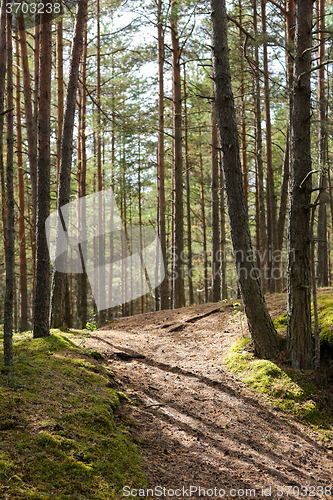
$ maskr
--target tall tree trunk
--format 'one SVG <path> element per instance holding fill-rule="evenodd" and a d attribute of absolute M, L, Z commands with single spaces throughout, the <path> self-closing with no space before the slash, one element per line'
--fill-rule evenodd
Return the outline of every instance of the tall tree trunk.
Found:
<path fill-rule="evenodd" d="M 259 65 L 259 56 L 258 41 L 255 42 L 255 72 L 254 76 L 255 90 L 254 94 L 255 112 L 255 120 L 256 124 L 255 137 L 256 141 L 255 146 L 256 165 L 258 177 L 258 193 L 259 215 L 259 221 L 260 243 L 257 253 L 260 261 L 260 270 L 262 286 L 265 293 L 268 289 L 267 272 L 267 239 L 266 216 L 265 202 L 264 183 L 264 174 L 262 152 L 262 124 L 261 101 L 260 76 Z M 257 0 L 253 0 L 253 25 L 255 36 L 258 34 L 257 19 Z"/>
<path fill-rule="evenodd" d="M 317 255 L 318 262 L 317 267 L 317 281 L 319 287 L 323 287 L 328 286 L 327 229 L 327 215 L 326 211 L 327 185 L 326 173 L 325 169 L 327 164 L 326 153 L 327 132 L 326 129 L 326 107 L 325 84 L 325 67 L 324 65 L 318 69 L 318 121 L 319 125 L 318 132 L 319 167 L 322 170 L 319 182 L 322 190 L 319 202 L 317 237 L 318 240 Z M 318 36 L 320 45 L 318 50 L 319 64 L 323 64 L 325 60 L 325 0 L 317 0 L 319 23 L 319 32 Z"/>
<path fill-rule="evenodd" d="M 271 358 L 275 356 L 278 350 L 277 334 L 268 312 L 257 273 L 253 262 L 246 257 L 253 254 L 242 177 L 242 171 L 239 150 L 238 135 L 234 103 L 231 82 L 227 35 L 227 16 L 225 0 L 211 0 L 212 42 L 215 98 L 220 134 L 220 144 L 222 152 L 222 161 L 227 199 L 230 230 L 239 286 L 241 292 L 251 334 L 254 342 L 257 355 L 266 358 Z"/>
<path fill-rule="evenodd" d="M 102 160 L 101 147 L 101 118 L 100 114 L 101 98 L 101 74 L 100 63 L 101 53 L 100 30 L 100 0 L 97 0 L 97 57 L 96 64 L 97 62 L 97 75 L 96 98 L 98 108 L 97 111 L 97 141 L 96 145 L 97 149 L 97 177 L 98 191 L 102 191 L 103 185 Z M 99 206 L 98 207 L 98 230 L 99 236 L 98 240 L 99 278 L 99 294 L 105 294 L 105 275 L 104 271 L 105 261 L 105 237 L 102 233 L 103 219 L 103 211 L 100 196 L 98 199 Z M 99 311 L 99 324 L 101 325 L 105 323 L 106 317 L 106 311 Z"/>
<path fill-rule="evenodd" d="M 226 300 L 228 297 L 227 286 L 226 259 L 227 261 L 226 252 L 226 242 L 225 219 L 225 201 L 224 188 L 225 190 L 224 182 L 222 164 L 219 160 L 219 178 L 220 200 L 220 220 L 221 232 L 220 236 L 221 268 L 221 286 L 222 300 Z"/>
<path fill-rule="evenodd" d="M 288 293 L 287 316 L 287 347 L 290 355 L 292 366 L 299 369 L 311 369 L 313 365 L 313 349 L 311 331 L 311 291 L 310 268 L 310 209 L 312 184 L 311 175 L 311 142 L 310 138 L 311 96 L 310 79 L 311 61 L 313 0 L 296 0 L 296 24 L 293 99 L 291 118 L 291 165 L 290 202 L 288 224 Z"/>
<path fill-rule="evenodd" d="M 267 186 L 266 190 L 267 204 L 267 239 L 269 255 L 273 255 L 276 248 L 277 222 L 276 218 L 277 214 L 275 189 L 274 182 L 274 176 L 272 158 L 272 140 L 270 107 L 270 90 L 269 83 L 268 60 L 267 40 L 265 39 L 263 45 L 263 58 L 264 80 L 265 113 L 266 129 L 266 152 L 267 174 Z M 269 290 L 271 293 L 275 291 L 275 284 L 274 271 L 275 267 L 273 259 L 269 257 L 268 264 L 268 278 Z M 261 0 L 262 33 L 265 38 L 267 36 L 266 13 L 266 6 L 267 0 Z"/>
<path fill-rule="evenodd" d="M 7 41 L 7 136 L 7 166 L 6 173 L 7 195 L 7 237 L 6 262 L 6 284 L 4 314 L 4 360 L 5 366 L 9 366 L 13 364 L 12 334 L 13 334 L 13 312 L 14 298 L 15 276 L 15 256 L 14 241 L 15 237 L 14 228 L 14 197 L 13 174 L 13 102 L 13 70 L 12 47 L 12 15 L 7 13 L 7 23 L 6 27 Z"/>
<path fill-rule="evenodd" d="M 32 210 L 32 223 L 33 229 L 31 233 L 32 238 L 31 242 L 32 260 L 32 267 L 31 271 L 32 275 L 32 297 L 34 294 L 34 289 L 36 260 L 36 210 L 37 188 L 37 151 L 36 126 L 33 114 L 31 94 L 31 84 L 26 37 L 26 33 L 24 25 L 24 19 L 22 14 L 18 20 L 19 34 L 21 53 L 21 57 L 23 84 L 24 99 L 25 113 L 26 131 L 28 146 L 29 169 L 31 186 Z"/>
<path fill-rule="evenodd" d="M 174 211 L 174 239 L 173 244 L 174 270 L 174 282 L 173 307 L 178 308 L 185 306 L 183 252 L 184 248 L 183 241 L 183 185 L 182 162 L 182 141 L 181 118 L 181 85 L 180 62 L 180 50 L 177 24 L 178 18 L 177 12 L 179 0 L 172 0 L 171 7 L 171 28 L 172 50 L 173 91 L 173 109 L 174 131 Z"/>
<path fill-rule="evenodd" d="M 63 125 L 64 105 L 63 99 L 64 97 L 63 65 L 63 23 L 62 16 L 58 18 L 56 25 L 56 53 L 57 61 L 56 59 L 57 82 L 57 148 L 56 171 L 56 191 L 58 191 L 59 174 L 60 170 L 61 156 L 61 151 L 62 129 Z"/>
<path fill-rule="evenodd" d="M 193 279 L 192 275 L 193 271 L 192 254 L 192 238 L 191 223 L 190 180 L 189 174 L 190 166 L 189 158 L 188 137 L 188 125 L 187 102 L 186 70 L 186 66 L 184 63 L 184 79 L 183 83 L 184 91 L 184 140 L 185 160 L 186 182 L 186 209 L 187 231 L 187 240 L 188 252 L 187 259 L 188 275 L 189 297 L 189 302 L 191 306 L 194 302 L 193 287 Z"/>
<path fill-rule="evenodd" d="M 15 41 L 16 53 L 16 123 L 17 135 L 16 139 L 17 159 L 18 196 L 18 206 L 19 210 L 18 217 L 19 260 L 19 265 L 20 269 L 19 278 L 20 316 L 20 323 L 19 328 L 21 332 L 29 330 L 28 319 L 27 279 L 26 249 L 25 228 L 25 219 L 24 182 L 23 171 L 22 148 L 21 117 L 20 81 L 20 68 L 19 45 L 17 37 Z"/>
<path fill-rule="evenodd" d="M 87 28 L 85 28 L 83 50 L 81 66 L 81 105 L 80 128 L 81 165 L 79 193 L 79 197 L 86 197 L 86 166 L 87 162 L 86 151 L 86 87 L 85 89 L 86 73 L 87 47 Z M 84 272 L 79 275 L 80 289 L 80 329 L 85 329 L 87 322 L 87 274 Z M 82 227 L 86 227 L 86 216 L 85 212 L 80 214 L 81 216 L 81 234 L 82 232 Z"/>
<path fill-rule="evenodd" d="M 239 22 L 239 39 L 241 51 L 240 54 L 240 88 L 241 110 L 241 125 L 240 129 L 242 162 L 243 180 L 245 197 L 247 209 L 248 209 L 248 194 L 249 188 L 248 177 L 247 154 L 246 127 L 246 116 L 245 99 L 244 76 L 244 63 L 242 49 L 243 51 L 243 37 L 242 22 L 243 18 L 242 11 L 242 0 L 238 0 Z"/>
<path fill-rule="evenodd" d="M 6 74 L 6 57 L 7 59 L 6 48 L 6 0 L 2 0 L 1 5 L 0 34 L 0 170 L 1 192 L 1 197 L 2 201 L 1 206 L 2 214 L 1 212 L 3 230 L 4 250 L 4 254 L 6 257 L 7 237 L 6 205 L 6 199 L 5 176 L 3 157 L 3 139 L 4 117 L 5 80 Z"/>
<path fill-rule="evenodd" d="M 37 204 L 36 233 L 36 273 L 34 307 L 34 312 L 33 335 L 35 338 L 46 337 L 50 335 L 49 324 L 50 286 L 49 272 L 50 268 L 46 234 L 45 223 L 50 211 L 50 140 L 51 130 L 50 123 L 51 101 L 52 37 L 52 15 L 46 12 L 46 0 L 43 0 L 45 12 L 41 14 L 40 40 L 39 54 L 40 58 L 39 63 L 38 124 L 38 146 L 37 169 Z"/>
<path fill-rule="evenodd" d="M 73 149 L 73 135 L 75 112 L 80 60 L 82 50 L 85 21 L 87 5 L 87 0 L 80 0 L 77 10 L 76 21 L 70 64 L 70 71 L 67 89 L 63 129 L 62 136 L 61 159 L 59 178 L 59 184 L 57 200 L 57 205 L 58 209 L 64 205 L 68 204 L 70 200 L 70 190 L 71 168 Z M 52 278 L 51 309 L 51 324 L 54 329 L 61 326 L 64 319 L 64 302 L 66 279 L 66 274 L 54 270 Z M 67 252 L 64 252 L 60 258 L 67 260 Z M 58 237 L 58 229 L 57 227 L 56 247 L 56 253 L 57 255 Z M 57 218 L 57 226 L 61 224 L 59 218 Z"/>
<path fill-rule="evenodd" d="M 215 103 L 212 99 L 211 106 L 211 222 L 212 228 L 211 232 L 212 238 L 212 259 L 211 263 L 212 269 L 212 302 L 217 302 L 221 300 L 221 267 L 219 241 L 220 237 L 219 218 L 219 198 L 218 194 L 219 190 L 219 158 L 218 141 L 217 118 Z"/>
<path fill-rule="evenodd" d="M 158 110 L 159 123 L 158 148 L 158 171 L 159 193 L 159 228 L 161 247 L 165 271 L 165 277 L 160 286 L 160 291 L 161 299 L 160 306 L 162 310 L 169 309 L 169 301 L 168 278 L 167 274 L 166 241 L 165 212 L 165 208 L 164 165 L 164 56 L 164 31 L 162 21 L 162 0 L 158 0 L 157 5 L 158 51 L 158 81 L 159 87 Z"/>
<path fill-rule="evenodd" d="M 284 158 L 283 167 L 283 174 L 281 187 L 280 204 L 277 228 L 277 248 L 282 257 L 284 231 L 287 211 L 288 193 L 288 188 L 290 172 L 290 121 L 292 102 L 293 70 L 293 58 L 295 34 L 295 15 L 296 13 L 295 0 L 287 0 L 286 23 L 286 45 L 287 49 L 286 54 L 286 65 L 287 87 L 287 126 Z M 283 263 L 281 257 L 281 271 L 283 271 Z M 283 284 L 283 277 L 280 281 L 279 285 Z M 281 291 L 281 286 L 278 291 Z"/>
<path fill-rule="evenodd" d="M 202 237 L 203 259 L 203 273 L 204 295 L 204 302 L 207 303 L 209 299 L 208 298 L 208 270 L 207 247 L 206 228 L 205 205 L 204 182 L 203 167 L 203 163 L 201 142 L 201 138 L 202 132 L 201 133 L 201 126 L 199 129 L 199 159 L 200 181 L 200 204 L 201 208 L 202 230 Z"/>

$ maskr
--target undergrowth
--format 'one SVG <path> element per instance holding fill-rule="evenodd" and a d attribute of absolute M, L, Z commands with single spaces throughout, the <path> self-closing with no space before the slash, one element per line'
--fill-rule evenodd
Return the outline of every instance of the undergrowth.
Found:
<path fill-rule="evenodd" d="M 33 339 L 31 334 L 14 335 L 14 366 L 9 369 L 3 365 L 3 353 L 0 352 L 0 498 L 48 500 L 55 499 L 85 500 L 90 499 L 103 500 L 120 498 L 122 487 L 126 485 L 145 485 L 146 481 L 141 468 L 141 458 L 131 441 L 126 427 L 118 428 L 114 421 L 114 412 L 119 411 L 122 394 L 114 391 L 114 377 L 109 367 L 95 360 L 92 352 L 78 348 L 71 340 L 71 334 L 55 331 L 47 339 Z"/>
<path fill-rule="evenodd" d="M 237 374 L 240 379 L 254 391 L 264 394 L 274 408 L 283 412 L 288 415 L 313 426 L 316 430 L 320 430 L 322 435 L 328 439 L 333 438 L 332 419 L 333 410 L 332 403 L 318 391 L 313 379 L 313 373 L 293 369 L 287 366 L 277 364 L 271 361 L 256 358 L 250 351 L 251 338 L 242 338 L 233 344 L 225 359 L 225 363 L 232 372 Z"/>

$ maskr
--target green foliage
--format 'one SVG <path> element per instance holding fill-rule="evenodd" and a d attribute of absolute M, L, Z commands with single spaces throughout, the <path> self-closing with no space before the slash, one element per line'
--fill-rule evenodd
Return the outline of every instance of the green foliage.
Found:
<path fill-rule="evenodd" d="M 232 372 L 237 374 L 241 380 L 253 390 L 265 395 L 275 408 L 310 424 L 332 431 L 330 419 L 330 413 L 333 410 L 323 406 L 316 396 L 318 391 L 315 385 L 311 379 L 311 374 L 288 368 L 282 367 L 268 360 L 256 359 L 252 353 L 247 350 L 250 343 L 250 338 L 246 338 L 238 341 L 232 346 L 229 354 L 225 357 L 225 361 L 228 367 Z"/>
<path fill-rule="evenodd" d="M 145 485 L 146 481 L 141 469 L 141 460 L 129 437 L 127 427 L 119 428 L 115 425 L 114 412 L 121 410 L 120 399 L 126 400 L 112 388 L 113 374 L 109 367 L 97 362 L 94 358 L 94 353 L 85 352 L 75 346 L 70 334 L 62 334 L 55 330 L 48 339 L 34 339 L 29 335 L 14 336 L 14 366 L 8 370 L 0 363 L 0 437 L 2 445 L 0 456 L 0 495 L 6 494 L 10 499 L 84 499 L 109 500 L 120 496 L 119 492 L 124 485 Z"/>

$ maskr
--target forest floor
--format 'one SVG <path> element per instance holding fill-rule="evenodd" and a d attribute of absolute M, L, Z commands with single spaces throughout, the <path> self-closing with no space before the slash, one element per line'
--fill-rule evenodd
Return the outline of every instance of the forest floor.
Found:
<path fill-rule="evenodd" d="M 117 380 L 127 397 L 136 404 L 128 405 L 126 411 L 117 417 L 120 423 L 125 421 L 131 428 L 132 437 L 144 460 L 144 469 L 153 490 L 147 497 L 170 498 L 262 498 L 266 496 L 276 499 L 309 497 L 320 498 L 333 498 L 333 444 L 322 439 L 320 433 L 289 415 L 274 409 L 266 397 L 252 391 L 226 368 L 224 358 L 236 340 L 248 335 L 246 320 L 240 307 L 230 302 L 226 304 L 211 304 L 189 307 L 177 310 L 143 314 L 117 320 L 110 325 L 94 332 L 85 341 L 85 347 L 99 350 L 109 362 Z M 273 318 L 282 315 L 286 309 L 286 295 L 280 294 L 267 299 Z M 191 323 L 186 320 L 214 309 L 220 306 L 221 310 Z M 133 492 L 133 497 L 141 495 L 139 490 Z"/>

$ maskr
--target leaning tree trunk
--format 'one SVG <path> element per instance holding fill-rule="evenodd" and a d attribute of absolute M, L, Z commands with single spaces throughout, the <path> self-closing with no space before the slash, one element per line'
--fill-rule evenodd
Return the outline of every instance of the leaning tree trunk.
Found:
<path fill-rule="evenodd" d="M 311 331 L 311 291 L 310 268 L 310 210 L 312 183 L 311 174 L 311 142 L 310 138 L 311 110 L 311 90 L 310 81 L 311 61 L 313 0 L 296 0 L 296 27 L 294 69 L 293 100 L 291 116 L 291 161 L 290 202 L 288 222 L 288 290 L 287 319 L 287 346 L 293 368 L 302 369 L 311 369 L 313 365 L 313 347 Z"/>
<path fill-rule="evenodd" d="M 227 35 L 227 16 L 225 0 L 211 0 L 212 39 L 215 98 L 220 134 L 220 143 L 225 184 L 231 237 L 237 273 L 239 287 L 241 292 L 252 338 L 254 342 L 257 355 L 264 358 L 271 358 L 275 356 L 278 350 L 278 344 L 277 335 L 266 305 L 254 262 L 247 257 L 253 254 L 242 177 L 242 171 L 239 150 L 238 135 L 234 103 L 231 82 Z"/>
<path fill-rule="evenodd" d="M 50 141 L 51 129 L 50 124 L 51 102 L 52 36 L 52 15 L 45 12 L 41 14 L 40 41 L 39 54 L 40 58 L 39 65 L 39 83 L 38 102 L 39 106 L 38 121 L 38 139 L 37 176 L 37 201 L 36 234 L 36 275 L 35 286 L 34 309 L 33 337 L 38 338 L 50 336 L 49 324 L 50 286 L 49 272 L 50 268 L 45 223 L 50 211 Z M 45 11 L 47 0 L 43 0 Z"/>
<path fill-rule="evenodd" d="M 83 42 L 83 37 L 87 5 L 87 0 L 80 0 L 77 11 L 74 37 L 70 65 L 70 72 L 67 89 L 62 140 L 61 158 L 57 204 L 58 209 L 64 205 L 68 204 L 70 200 L 70 190 L 71 168 L 73 149 L 73 135 L 77 87 L 78 83 L 80 59 Z M 53 328 L 61 326 L 65 315 L 64 301 L 66 282 L 66 274 L 54 270 L 52 280 L 51 317 L 51 324 Z M 66 251 L 62 256 L 63 259 L 67 259 Z M 56 248 L 58 243 L 58 236 L 56 239 Z M 58 219 L 57 224 L 61 222 Z"/>
<path fill-rule="evenodd" d="M 12 334 L 13 332 L 13 312 L 14 298 L 15 276 L 14 221 L 14 198 L 13 175 L 13 81 L 12 39 L 12 15 L 7 13 L 7 25 L 6 29 L 7 37 L 7 127 L 7 169 L 6 173 L 7 191 L 7 228 L 6 265 L 6 284 L 4 314 L 4 362 L 7 367 L 13 364 Z"/>

